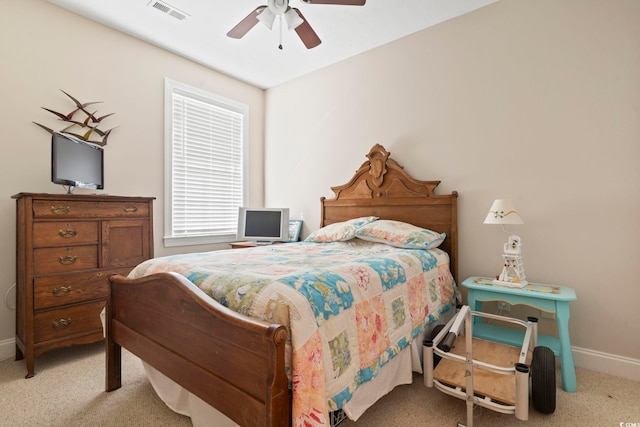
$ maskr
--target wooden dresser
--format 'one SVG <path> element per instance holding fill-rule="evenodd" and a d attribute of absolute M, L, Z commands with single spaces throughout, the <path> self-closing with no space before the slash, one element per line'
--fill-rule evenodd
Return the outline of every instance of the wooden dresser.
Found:
<path fill-rule="evenodd" d="M 108 275 L 115 273 L 126 275 L 137 264 L 153 256 L 153 198 L 91 195 L 68 195 L 20 193 L 13 196 L 17 203 L 17 230 L 16 279 L 17 283 L 16 324 L 16 360 L 26 359 L 27 378 L 34 376 L 34 358 L 47 350 L 59 347 L 96 342 L 104 339 L 100 315 L 108 297 Z"/>

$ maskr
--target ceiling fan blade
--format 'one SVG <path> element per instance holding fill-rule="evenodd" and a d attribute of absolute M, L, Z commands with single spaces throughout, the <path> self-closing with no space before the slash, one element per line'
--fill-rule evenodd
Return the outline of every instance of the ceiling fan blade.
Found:
<path fill-rule="evenodd" d="M 310 4 L 321 4 L 342 5 L 364 6 L 367 0 L 301 0 L 304 2 Z"/>
<path fill-rule="evenodd" d="M 295 30 L 298 35 L 307 49 L 311 49 L 321 44 L 321 40 L 301 13 L 297 8 L 293 8 L 298 15 L 303 21 L 302 24 L 295 28 Z"/>
<path fill-rule="evenodd" d="M 233 28 L 227 33 L 227 36 L 232 38 L 239 39 L 241 38 L 259 22 L 257 16 L 268 6 L 259 6 L 241 21 Z"/>

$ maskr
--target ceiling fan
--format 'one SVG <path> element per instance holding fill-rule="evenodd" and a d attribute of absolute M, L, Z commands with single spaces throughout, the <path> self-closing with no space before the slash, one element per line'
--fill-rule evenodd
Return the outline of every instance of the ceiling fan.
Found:
<path fill-rule="evenodd" d="M 271 29 L 276 18 L 280 18 L 281 32 L 280 36 L 282 36 L 282 19 L 284 18 L 288 30 L 294 29 L 307 49 L 314 48 L 320 44 L 321 40 L 298 9 L 289 6 L 289 0 L 267 0 L 267 5 L 263 5 L 259 6 L 254 10 L 227 33 L 228 37 L 239 39 L 248 33 L 258 22 L 262 22 L 266 26 Z M 342 5 L 363 6 L 367 0 L 300 0 L 305 3 L 310 4 L 319 4 Z M 282 50 L 282 42 L 278 47 Z"/>

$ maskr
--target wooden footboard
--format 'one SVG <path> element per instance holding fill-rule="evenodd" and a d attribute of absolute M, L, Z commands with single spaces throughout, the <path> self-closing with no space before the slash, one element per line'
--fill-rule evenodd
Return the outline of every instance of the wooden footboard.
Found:
<path fill-rule="evenodd" d="M 238 314 L 217 303 L 185 278 L 173 273 L 160 273 L 132 280 L 118 275 L 110 277 L 111 294 L 106 313 L 106 390 L 111 391 L 121 387 L 121 347 L 124 347 L 161 372 L 199 397 L 242 426 L 289 426 L 291 418 L 291 400 L 285 368 L 285 353 L 286 329 L 279 325 L 270 325 Z"/>

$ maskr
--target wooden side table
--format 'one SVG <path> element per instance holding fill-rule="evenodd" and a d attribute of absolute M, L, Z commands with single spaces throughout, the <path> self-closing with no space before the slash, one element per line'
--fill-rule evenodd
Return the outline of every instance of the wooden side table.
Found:
<path fill-rule="evenodd" d="M 525 288 L 514 288 L 492 285 L 492 279 L 483 277 L 470 277 L 463 281 L 462 285 L 468 289 L 468 304 L 473 311 L 482 311 L 482 302 L 487 301 L 503 301 L 512 305 L 520 304 L 527 305 L 546 312 L 555 313 L 557 321 L 558 337 L 538 334 L 538 344 L 552 349 L 556 355 L 560 357 L 562 382 L 563 389 L 568 392 L 576 392 L 577 388 L 574 364 L 569 335 L 568 323 L 570 317 L 569 302 L 577 300 L 576 292 L 571 288 L 534 283 L 530 282 Z M 474 323 L 473 330 L 474 336 L 510 345 L 521 345 L 523 338 L 523 331 L 486 323 Z"/>
<path fill-rule="evenodd" d="M 234 242 L 230 243 L 231 248 L 234 249 L 250 248 L 260 246 L 265 246 L 286 243 L 284 242 L 276 242 L 262 243 L 258 243 L 251 241 L 242 241 L 238 242 Z"/>
<path fill-rule="evenodd" d="M 255 242 L 247 241 L 242 241 L 240 242 L 236 242 L 230 243 L 231 248 L 234 249 L 249 248 L 258 246 Z"/>

